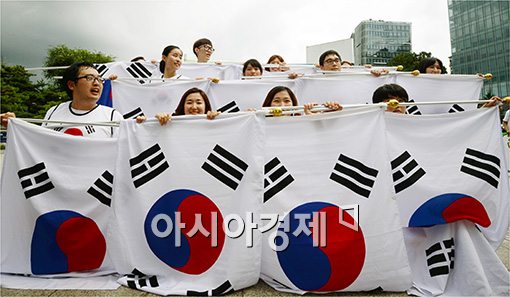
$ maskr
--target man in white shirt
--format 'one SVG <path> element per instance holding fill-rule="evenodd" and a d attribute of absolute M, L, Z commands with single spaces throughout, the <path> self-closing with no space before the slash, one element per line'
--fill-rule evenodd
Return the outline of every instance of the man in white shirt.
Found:
<path fill-rule="evenodd" d="M 72 100 L 58 104 L 50 108 L 45 115 L 45 120 L 76 122 L 88 123 L 118 121 L 123 119 L 122 115 L 117 111 L 110 107 L 97 104 L 103 89 L 103 79 L 95 68 L 93 64 L 86 62 L 78 62 L 68 67 L 65 72 L 63 79 L 63 84 L 64 88 Z M 46 123 L 42 126 L 52 127 L 55 130 L 68 134 L 87 137 L 115 137 L 117 128 L 104 126 L 90 125 L 77 125 L 73 127 L 61 127 Z M 15 113 L 7 113 L 2 116 L 2 125 L 6 126 L 8 118 L 15 117 Z"/>

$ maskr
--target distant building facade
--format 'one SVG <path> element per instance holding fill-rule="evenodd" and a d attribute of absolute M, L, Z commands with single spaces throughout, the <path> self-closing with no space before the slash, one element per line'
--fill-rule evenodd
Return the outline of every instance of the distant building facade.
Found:
<path fill-rule="evenodd" d="M 400 53 L 411 52 L 412 47 L 411 42 L 411 23 L 405 22 L 393 22 L 378 20 L 367 20 L 360 23 L 356 28 L 352 36 L 354 41 L 354 52 L 356 64 L 361 65 L 370 64 L 375 66 L 380 65 L 385 65 L 393 58 Z"/>
<path fill-rule="evenodd" d="M 354 59 L 353 44 L 353 38 L 348 38 L 350 39 L 339 40 L 331 42 L 314 45 L 306 47 L 306 63 L 313 64 L 318 64 L 319 58 L 322 53 L 328 50 L 332 49 L 337 51 L 341 56 L 342 60 L 346 60 L 350 62 L 355 63 Z"/>
<path fill-rule="evenodd" d="M 452 54 L 450 67 L 453 74 L 493 73 L 493 79 L 485 82 L 483 93 L 491 92 L 493 94 L 501 96 L 508 96 L 510 91 L 510 24 L 509 1 L 480 1 L 448 0 L 450 30 Z"/>

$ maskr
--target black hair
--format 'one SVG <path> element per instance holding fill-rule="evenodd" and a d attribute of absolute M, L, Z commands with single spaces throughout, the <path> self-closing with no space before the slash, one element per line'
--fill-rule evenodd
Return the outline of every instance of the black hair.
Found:
<path fill-rule="evenodd" d="M 202 90 L 196 87 L 195 87 L 188 89 L 182 96 L 180 101 L 173 115 L 185 115 L 184 107 L 186 100 L 186 99 L 190 94 L 199 93 L 204 101 L 205 106 L 204 110 L 206 114 L 207 112 L 212 110 L 211 104 L 209 99 L 206 93 Z"/>
<path fill-rule="evenodd" d="M 264 101 L 262 106 L 265 107 L 270 107 L 275 95 L 280 92 L 283 91 L 287 91 L 292 101 L 293 105 L 293 106 L 297 106 L 298 104 L 296 96 L 290 88 L 283 86 L 276 86 L 269 91 Z"/>
<path fill-rule="evenodd" d="M 378 103 L 383 102 L 386 100 L 394 98 L 399 98 L 405 101 L 406 103 L 409 99 L 409 97 L 407 92 L 404 88 L 397 84 L 385 84 L 376 89 L 373 94 L 372 101 L 374 103 Z"/>
<path fill-rule="evenodd" d="M 244 63 L 242 73 L 243 75 L 243 77 L 248 66 L 250 66 L 250 65 L 255 68 L 259 68 L 262 75 L 263 71 L 263 69 L 260 63 L 260 62 L 255 59 L 249 59 Z"/>
<path fill-rule="evenodd" d="M 168 45 L 170 46 L 165 47 L 162 53 L 163 56 L 168 56 L 169 53 L 174 49 L 180 49 L 179 47 L 172 45 Z M 164 73 L 165 69 L 165 61 L 163 60 L 161 60 L 159 66 L 160 72 L 163 73 Z"/>
<path fill-rule="evenodd" d="M 133 58 L 129 61 L 131 62 L 144 61 L 145 61 L 145 58 L 142 56 L 138 56 Z"/>
<path fill-rule="evenodd" d="M 324 66 L 324 62 L 326 57 L 329 55 L 336 55 L 340 59 L 340 63 L 342 60 L 340 55 L 337 51 L 333 50 L 328 50 L 320 55 L 319 60 L 319 64 L 320 66 Z"/>
<path fill-rule="evenodd" d="M 96 69 L 96 68 L 92 63 L 86 62 L 76 62 L 71 65 L 67 68 L 65 70 L 62 81 L 62 87 L 66 92 L 71 99 L 72 99 L 72 90 L 67 86 L 68 81 L 71 81 L 76 82 L 80 71 L 83 68 L 91 68 Z"/>
<path fill-rule="evenodd" d="M 197 53 L 195 51 L 196 48 L 198 48 L 203 45 L 210 45 L 212 48 L 212 43 L 209 39 L 205 38 L 202 38 L 198 40 L 193 44 L 193 53 L 198 57 Z"/>
<path fill-rule="evenodd" d="M 441 60 L 437 58 L 433 57 L 428 57 L 430 58 L 426 58 L 421 61 L 419 68 L 420 73 L 426 73 L 426 69 L 431 66 L 435 64 L 436 62 L 440 65 L 441 69 L 441 74 L 447 73 L 444 70 L 443 64 Z"/>

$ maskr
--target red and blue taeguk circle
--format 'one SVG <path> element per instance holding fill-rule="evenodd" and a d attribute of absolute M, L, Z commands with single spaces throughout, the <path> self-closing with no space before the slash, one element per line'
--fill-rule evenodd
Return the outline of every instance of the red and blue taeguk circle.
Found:
<path fill-rule="evenodd" d="M 46 274 L 54 274 L 97 269 L 101 266 L 106 254 L 106 241 L 104 236 L 101 231 L 93 220 L 73 211 L 65 210 L 59 210 L 44 214 L 38 217 L 36 221 L 31 244 L 31 267 L 32 273 L 37 275 Z"/>
<path fill-rule="evenodd" d="M 221 254 L 225 240 L 225 233 L 223 227 L 223 217 L 217 206 L 207 197 L 198 192 L 186 189 L 181 189 L 168 192 L 156 201 L 147 214 L 144 225 L 146 239 L 150 248 L 159 259 L 174 269 L 187 274 L 200 274 L 212 267 Z M 200 216 L 200 221 L 206 232 L 197 232 L 191 236 L 187 235 L 195 224 L 196 216 Z M 176 213 L 180 214 L 180 222 L 186 224 L 183 229 L 176 228 Z M 213 243 L 212 232 L 216 232 L 216 247 Z M 209 232 L 207 236 L 202 233 Z"/>
<path fill-rule="evenodd" d="M 288 278 L 298 288 L 305 291 L 316 291 L 320 292 L 341 290 L 347 287 L 355 281 L 359 275 L 364 264 L 366 251 L 364 238 L 361 228 L 356 231 L 339 223 L 340 210 L 343 214 L 343 221 L 351 225 L 357 224 L 349 213 L 335 205 L 323 202 L 312 202 L 296 206 L 284 219 L 289 221 L 289 230 L 287 234 L 289 241 L 288 247 L 282 251 L 277 251 L 277 256 L 281 267 Z M 325 246 L 313 246 L 313 233 L 321 232 L 320 228 L 309 228 L 312 232 L 309 236 L 302 232 L 296 236 L 293 233 L 298 227 L 300 221 L 295 214 L 310 214 L 310 219 L 305 220 L 308 227 L 313 221 L 313 212 L 325 213 L 326 224 L 326 242 Z M 276 236 L 275 245 L 280 246 L 284 240 Z M 279 232 L 285 232 L 282 222 L 279 227 Z"/>
<path fill-rule="evenodd" d="M 444 224 L 462 220 L 469 220 L 483 227 L 488 227 L 491 225 L 491 221 L 487 212 L 483 204 L 475 198 L 465 194 L 457 193 L 446 193 L 431 198 L 417 208 L 414 212 L 409 221 L 408 227 L 427 227 L 440 224 Z"/>

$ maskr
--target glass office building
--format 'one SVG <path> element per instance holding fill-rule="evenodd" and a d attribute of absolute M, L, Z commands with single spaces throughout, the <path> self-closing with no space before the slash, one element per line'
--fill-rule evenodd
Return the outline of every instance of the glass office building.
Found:
<path fill-rule="evenodd" d="M 376 65 L 386 65 L 392 58 L 401 53 L 407 52 L 411 52 L 411 23 L 405 22 L 390 22 L 379 20 L 368 20 L 362 22 L 356 27 L 352 37 L 354 41 L 354 48 L 355 60 L 358 65 L 363 65 L 367 64 Z"/>
<path fill-rule="evenodd" d="M 459 74 L 493 73 L 493 80 L 485 81 L 483 95 L 490 91 L 493 95 L 508 96 L 510 91 L 510 20 L 509 9 L 510 1 L 502 0 L 471 1 L 467 0 L 448 0 L 449 20 L 452 53 L 451 60 L 451 73 Z"/>

